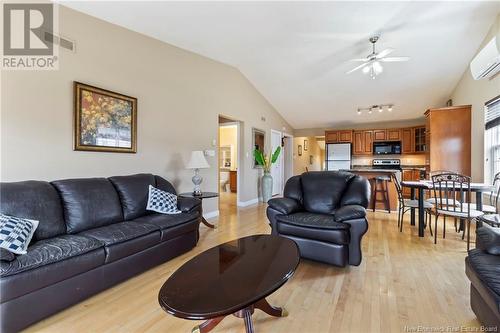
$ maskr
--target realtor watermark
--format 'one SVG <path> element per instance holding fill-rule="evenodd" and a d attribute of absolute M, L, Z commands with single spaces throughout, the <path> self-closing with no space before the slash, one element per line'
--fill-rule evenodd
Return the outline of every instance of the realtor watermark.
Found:
<path fill-rule="evenodd" d="M 459 332 L 498 332 L 498 326 L 481 326 L 477 327 L 463 326 L 429 326 L 418 325 L 414 326 L 404 326 L 403 332 L 414 333 L 418 333 L 420 332 L 425 333 L 452 332 L 450 333 Z"/>
<path fill-rule="evenodd" d="M 50 2 L 6 2 L 2 3 L 3 35 L 1 66 L 2 70 L 54 70 L 58 69 L 58 47 L 52 42 L 57 30 L 57 6 Z"/>

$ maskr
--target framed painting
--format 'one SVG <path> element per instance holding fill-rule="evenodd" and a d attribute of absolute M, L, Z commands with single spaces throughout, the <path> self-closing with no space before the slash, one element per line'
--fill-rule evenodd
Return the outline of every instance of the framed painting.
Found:
<path fill-rule="evenodd" d="M 74 150 L 91 151 L 136 153 L 137 141 L 137 99 L 135 98 L 74 81 Z"/>

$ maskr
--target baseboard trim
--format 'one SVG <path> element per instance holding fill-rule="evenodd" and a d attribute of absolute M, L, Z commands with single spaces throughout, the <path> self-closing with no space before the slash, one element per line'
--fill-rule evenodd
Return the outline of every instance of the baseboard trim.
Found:
<path fill-rule="evenodd" d="M 246 207 L 251 205 L 258 204 L 259 202 L 259 198 L 255 198 L 247 201 L 238 201 L 237 204 L 238 207 Z"/>
<path fill-rule="evenodd" d="M 217 211 L 208 212 L 203 214 L 203 217 L 206 219 L 215 218 L 213 217 L 218 217 L 219 215 L 219 210 L 215 210 Z"/>

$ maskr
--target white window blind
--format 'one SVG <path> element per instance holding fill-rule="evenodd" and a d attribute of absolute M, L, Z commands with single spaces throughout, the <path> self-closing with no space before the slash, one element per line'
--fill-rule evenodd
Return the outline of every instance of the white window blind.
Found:
<path fill-rule="evenodd" d="M 485 176 L 485 182 L 492 182 L 496 173 L 500 172 L 500 96 L 498 96 L 485 104 Z"/>

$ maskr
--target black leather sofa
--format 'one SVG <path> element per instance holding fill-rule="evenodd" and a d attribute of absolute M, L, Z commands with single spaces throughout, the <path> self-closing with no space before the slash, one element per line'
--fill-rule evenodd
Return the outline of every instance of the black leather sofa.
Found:
<path fill-rule="evenodd" d="M 476 248 L 469 251 L 468 255 L 465 260 L 465 271 L 471 283 L 470 288 L 470 303 L 473 311 L 481 323 L 486 327 L 496 327 L 496 329 L 490 329 L 489 332 L 497 332 L 500 327 L 500 232 L 495 234 L 487 230 L 488 226 L 484 226 L 476 230 Z M 496 254 L 490 254 L 488 248 L 496 247 Z"/>
<path fill-rule="evenodd" d="M 268 201 L 267 215 L 272 229 L 272 234 L 280 235 L 292 239 L 297 243 L 302 257 L 338 266 L 359 265 L 362 259 L 361 246 L 361 239 L 368 229 L 368 224 L 366 218 L 366 209 L 369 203 L 370 193 L 370 184 L 366 178 L 346 172 L 336 171 L 319 171 L 317 172 L 307 172 L 289 179 L 285 186 L 283 198 L 275 198 Z"/>
<path fill-rule="evenodd" d="M 191 198 L 178 198 L 178 204 L 181 214 L 165 215 L 146 211 L 149 184 L 175 194 L 173 186 L 163 178 L 149 174 L 100 178 L 69 179 L 50 182 L 40 181 L 26 181 L 0 184 L 0 211 L 8 215 L 38 220 L 39 224 L 26 254 L 17 256 L 12 261 L 12 256 L 0 257 L 0 296 L 1 332 L 15 332 L 25 327 L 150 268 L 188 251 L 197 244 L 201 207 L 201 200 Z"/>

